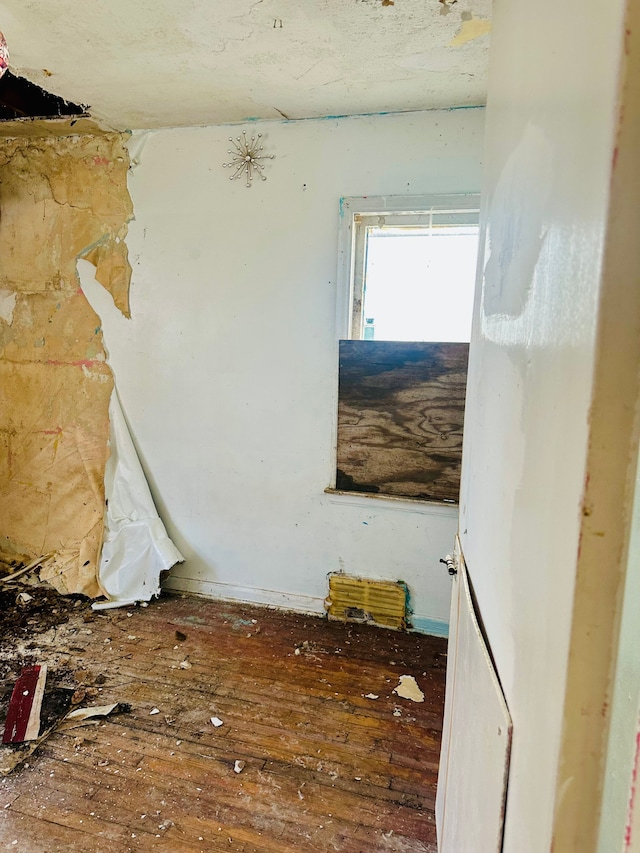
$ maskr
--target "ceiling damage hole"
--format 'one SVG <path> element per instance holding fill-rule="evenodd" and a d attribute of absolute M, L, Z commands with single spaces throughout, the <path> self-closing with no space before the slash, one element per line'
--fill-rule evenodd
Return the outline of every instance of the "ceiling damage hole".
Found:
<path fill-rule="evenodd" d="M 440 5 L 440 15 L 448 15 L 451 10 L 451 7 L 457 3 L 457 0 L 439 0 Z"/>
<path fill-rule="evenodd" d="M 7 121 L 28 118 L 50 119 L 57 118 L 82 117 L 88 115 L 88 106 L 73 103 L 46 91 L 39 86 L 7 70 L 0 78 L 0 121 Z"/>

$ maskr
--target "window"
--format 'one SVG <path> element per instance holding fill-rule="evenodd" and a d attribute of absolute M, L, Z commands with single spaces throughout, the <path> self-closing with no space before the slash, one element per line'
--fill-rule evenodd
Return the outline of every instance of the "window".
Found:
<path fill-rule="evenodd" d="M 343 222 L 340 251 L 342 278 L 338 305 L 339 351 L 339 391 L 336 489 L 456 503 L 458 499 L 468 344 L 470 337 L 478 237 L 478 195 L 423 198 L 344 199 L 342 204 Z"/>

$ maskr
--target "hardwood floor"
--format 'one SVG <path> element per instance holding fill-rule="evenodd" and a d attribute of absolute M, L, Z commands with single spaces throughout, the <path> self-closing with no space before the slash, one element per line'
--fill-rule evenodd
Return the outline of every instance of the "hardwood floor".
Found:
<path fill-rule="evenodd" d="M 442 722 L 446 655 L 446 640 L 244 606 L 185 597 L 164 597 L 151 605 L 93 615 L 82 604 L 65 624 L 16 647 L 13 670 L 35 658 L 49 665 L 49 685 L 89 688 L 84 704 L 131 703 L 131 711 L 79 729 L 52 734 L 22 768 L 0 781 L 0 849 L 24 853 L 156 851 L 160 853 L 223 850 L 239 853 L 313 851 L 435 853 L 434 805 Z M 414 675 L 426 697 L 422 704 L 392 694 L 403 674 Z M 224 724 L 216 728 L 209 720 L 216 715 Z M 235 761 L 245 762 L 241 773 L 234 772 Z"/>

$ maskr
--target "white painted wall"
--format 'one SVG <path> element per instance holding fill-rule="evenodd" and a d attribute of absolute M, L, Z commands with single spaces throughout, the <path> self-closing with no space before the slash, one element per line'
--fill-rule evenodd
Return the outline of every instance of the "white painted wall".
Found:
<path fill-rule="evenodd" d="M 514 725 L 504 847 L 505 853 L 546 853 L 550 850 L 584 482 L 602 256 L 613 148 L 616 89 L 621 40 L 623 3 L 514 1 L 495 5 L 487 121 L 486 161 L 482 219 L 484 250 L 471 352 L 461 503 L 462 547 Z M 558 853 L 587 849 L 556 845 Z"/>
<path fill-rule="evenodd" d="M 326 573 L 339 570 L 370 577 L 404 579 L 410 586 L 416 615 L 423 619 L 448 620 L 450 581 L 438 558 L 451 551 L 457 524 L 455 509 L 327 495 L 335 467 L 333 446 L 337 388 L 336 281 L 340 196 L 468 192 L 480 189 L 483 111 L 472 109 L 350 119 L 252 124 L 251 132 L 263 132 L 266 151 L 276 156 L 266 167 L 268 180 L 250 187 L 229 180 L 227 138 L 242 128 L 228 126 L 169 130 L 133 136 L 131 152 L 137 162 L 129 181 L 136 215 L 127 240 L 134 272 L 131 292 L 132 320 L 128 322 L 107 307 L 102 311 L 106 343 L 124 407 L 162 517 L 187 562 L 172 572 L 171 587 L 320 611 L 327 588 Z"/>

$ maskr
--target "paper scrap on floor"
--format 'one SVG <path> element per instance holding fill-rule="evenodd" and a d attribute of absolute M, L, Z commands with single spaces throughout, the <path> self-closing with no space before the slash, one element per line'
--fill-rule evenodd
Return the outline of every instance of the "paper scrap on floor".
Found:
<path fill-rule="evenodd" d="M 392 692 L 403 698 L 416 702 L 424 702 L 424 694 L 419 687 L 414 677 L 409 675 L 402 675 L 400 678 L 400 683 Z"/>

